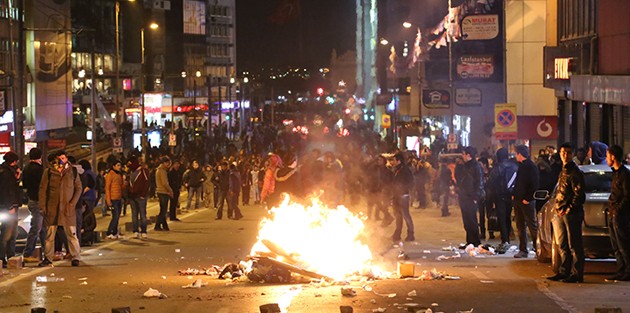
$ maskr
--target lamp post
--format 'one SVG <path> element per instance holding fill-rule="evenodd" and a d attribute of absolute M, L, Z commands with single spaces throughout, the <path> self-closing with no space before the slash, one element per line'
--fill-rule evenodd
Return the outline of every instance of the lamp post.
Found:
<path fill-rule="evenodd" d="M 239 129 L 242 134 L 243 129 L 245 125 L 245 110 L 244 106 L 245 100 L 245 92 L 247 85 L 249 81 L 248 77 L 244 77 L 243 80 L 243 84 L 241 92 L 240 110 L 241 112 L 241 120 Z M 250 106 L 251 108 L 251 103 Z"/>
<path fill-rule="evenodd" d="M 234 135 L 232 131 L 233 115 L 232 91 L 232 87 L 235 82 L 235 78 L 234 77 L 230 77 L 229 81 L 228 96 L 229 110 L 230 114 L 230 118 L 228 124 L 228 132 L 231 138 L 231 140 L 234 140 Z"/>
<path fill-rule="evenodd" d="M 141 147 L 142 153 L 145 157 L 145 160 L 147 160 L 146 155 L 146 138 L 145 115 L 145 75 L 145 30 L 143 26 L 140 30 L 141 30 L 141 77 L 140 81 L 141 89 L 141 125 Z M 160 27 L 157 23 L 150 23 L 149 28 L 154 30 Z"/>
<path fill-rule="evenodd" d="M 196 90 L 197 85 L 196 84 L 197 78 L 201 77 L 202 74 L 201 71 L 197 70 L 195 73 L 195 77 L 193 77 L 193 110 L 196 106 L 196 98 L 197 88 Z"/>

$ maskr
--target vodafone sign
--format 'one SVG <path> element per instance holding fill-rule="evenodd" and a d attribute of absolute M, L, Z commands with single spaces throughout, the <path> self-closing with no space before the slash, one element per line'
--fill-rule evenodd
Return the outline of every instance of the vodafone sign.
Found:
<path fill-rule="evenodd" d="M 518 139 L 537 140 L 554 140 L 558 138 L 558 133 L 557 124 L 558 118 L 555 116 L 518 116 Z"/>

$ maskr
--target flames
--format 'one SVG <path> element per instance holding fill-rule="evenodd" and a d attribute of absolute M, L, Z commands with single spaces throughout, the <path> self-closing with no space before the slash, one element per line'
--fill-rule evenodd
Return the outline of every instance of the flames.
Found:
<path fill-rule="evenodd" d="M 272 208 L 270 217 L 263 219 L 260 225 L 257 243 L 252 247 L 251 255 L 273 255 L 276 259 L 336 280 L 342 280 L 352 275 L 369 273 L 373 275 L 378 269 L 372 266 L 372 254 L 368 246 L 361 241 L 364 229 L 363 220 L 344 207 L 330 208 L 315 200 L 308 206 L 293 202 L 286 197 L 280 206 Z"/>

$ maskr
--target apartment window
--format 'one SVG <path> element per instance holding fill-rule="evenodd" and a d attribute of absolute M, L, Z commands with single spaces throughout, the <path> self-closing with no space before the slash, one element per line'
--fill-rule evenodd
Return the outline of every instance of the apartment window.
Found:
<path fill-rule="evenodd" d="M 597 23 L 596 18 L 597 0 L 559 0 L 558 5 L 558 32 L 560 41 L 565 41 L 590 37 L 596 33 L 596 27 Z"/>

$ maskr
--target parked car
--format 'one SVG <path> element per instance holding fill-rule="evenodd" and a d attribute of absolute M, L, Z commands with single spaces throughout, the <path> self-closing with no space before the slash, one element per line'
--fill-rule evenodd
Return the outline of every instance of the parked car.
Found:
<path fill-rule="evenodd" d="M 609 235 L 607 202 L 610 195 L 612 176 L 612 169 L 606 165 L 584 165 L 579 167 L 585 177 L 585 192 L 586 198 L 584 206 L 584 222 L 582 228 L 585 256 L 592 259 L 597 258 L 610 258 L 614 257 Z M 555 273 L 558 269 L 560 264 L 559 249 L 553 235 L 552 219 L 556 213 L 553 208 L 555 200 L 545 190 L 536 192 L 535 197 L 538 201 L 547 201 L 538 214 L 538 220 L 539 228 L 537 242 L 537 257 L 540 262 L 551 262 Z"/>

